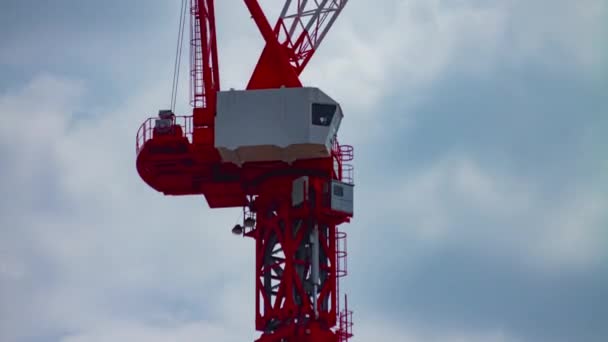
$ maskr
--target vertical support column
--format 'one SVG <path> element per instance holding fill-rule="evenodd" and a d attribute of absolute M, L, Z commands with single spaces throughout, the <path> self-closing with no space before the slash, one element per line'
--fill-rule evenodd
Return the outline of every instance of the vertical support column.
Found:
<path fill-rule="evenodd" d="M 313 291 L 312 295 L 313 299 L 314 315 L 315 319 L 319 319 L 319 311 L 317 299 L 318 299 L 318 288 L 320 284 L 319 273 L 320 244 L 319 237 L 319 232 L 318 225 L 315 223 L 312 233 L 310 237 L 310 241 L 312 245 L 312 275 Z"/>
<path fill-rule="evenodd" d="M 315 338 L 310 341 L 337 341 L 337 335 L 330 330 L 337 324 L 336 297 L 336 280 L 335 225 L 324 211 L 323 190 L 324 180 L 312 179 L 305 182 L 306 190 L 301 201 L 294 201 L 292 195 L 292 179 L 287 178 L 279 181 L 275 180 L 269 181 L 256 199 L 257 220 L 254 235 L 256 242 L 256 329 L 264 333 L 259 341 L 281 341 L 281 337 L 288 341 L 309 341 L 288 338 L 292 336 L 307 335 L 314 331 Z"/>

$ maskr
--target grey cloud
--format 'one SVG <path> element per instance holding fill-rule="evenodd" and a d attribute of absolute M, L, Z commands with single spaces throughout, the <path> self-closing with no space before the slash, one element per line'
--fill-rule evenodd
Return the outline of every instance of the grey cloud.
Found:
<path fill-rule="evenodd" d="M 507 70 L 501 71 L 481 80 L 468 78 L 462 75 L 449 76 L 428 95 L 428 99 L 410 111 L 412 123 L 404 137 L 396 136 L 387 143 L 396 146 L 402 145 L 399 152 L 404 158 L 398 161 L 404 169 L 439 158 L 446 153 L 464 151 L 480 159 L 533 181 L 551 197 L 559 197 L 579 186 L 599 185 L 604 177 L 602 164 L 606 139 L 603 133 L 608 127 L 604 113 L 608 103 L 602 93 L 601 83 L 531 68 L 526 68 L 516 72 Z"/>
<path fill-rule="evenodd" d="M 359 285 L 355 294 L 359 294 L 366 306 L 374 307 L 403 320 L 418 322 L 430 329 L 440 327 L 450 329 L 506 330 L 526 341 L 604 341 L 608 333 L 605 320 L 608 314 L 606 303 L 608 303 L 608 275 L 604 273 L 560 273 L 549 275 L 527 272 L 514 264 L 472 253 L 463 246 L 443 250 L 418 261 L 416 271 L 402 270 L 398 263 L 388 267 L 383 267 L 367 276 L 384 280 L 362 289 Z M 392 296 L 363 297 L 363 293 L 391 293 Z"/>
<path fill-rule="evenodd" d="M 608 275 L 605 271 L 608 215 L 605 209 L 608 202 L 605 171 L 606 121 L 603 114 L 606 107 L 600 82 L 545 70 L 527 68 L 520 71 L 500 70 L 481 79 L 455 72 L 444 75 L 440 84 L 427 93 L 426 100 L 404 110 L 399 100 L 408 94 L 394 94 L 387 113 L 412 116 L 406 125 L 384 120 L 383 126 L 386 136 L 377 139 L 373 145 L 356 146 L 357 157 L 366 161 L 357 163 L 358 199 L 356 221 L 345 229 L 351 231 L 351 284 L 354 307 L 374 308 L 426 329 L 506 331 L 521 341 L 603 341 L 608 334 L 603 322 L 606 312 Z"/>
<path fill-rule="evenodd" d="M 2 188 L 17 194 L 12 199 L 6 196 L 1 200 L 0 279 L 1 286 L 0 335 L 2 340 L 25 341 L 40 335 L 77 335 L 94 330 L 106 320 L 141 321 L 146 328 L 160 321 L 206 321 L 222 316 L 224 326 L 232 320 L 218 309 L 231 300 L 224 295 L 226 278 L 243 285 L 247 272 L 230 272 L 246 268 L 249 243 L 241 247 L 228 230 L 238 215 L 233 211 L 208 213 L 202 198 L 176 198 L 171 202 L 146 187 L 138 177 L 133 164 L 133 135 L 144 111 L 127 109 L 86 121 L 79 121 L 68 130 L 70 113 L 78 109 L 78 99 L 69 94 L 70 82 L 45 78 L 22 91 L 0 97 L 0 108 L 12 114 L 7 122 L 11 128 L 27 115 L 36 115 L 38 131 L 3 131 L 2 160 L 13 162 L 2 170 Z M 24 103 L 47 96 L 49 100 L 33 114 Z M 137 108 L 148 106 L 148 95 L 138 104 L 137 98 L 130 101 Z M 131 113 L 132 122 L 128 125 L 116 124 L 119 120 L 131 121 L 124 113 Z M 220 248 L 230 243 L 235 249 Z"/>

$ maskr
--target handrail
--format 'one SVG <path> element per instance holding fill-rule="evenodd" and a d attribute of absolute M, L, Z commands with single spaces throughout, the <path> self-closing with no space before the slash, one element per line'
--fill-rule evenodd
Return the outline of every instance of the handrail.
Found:
<path fill-rule="evenodd" d="M 337 137 L 334 136 L 332 150 L 332 154 L 334 157 L 334 171 L 339 179 L 343 182 L 349 184 L 354 184 L 354 166 L 349 163 L 344 163 L 354 160 L 354 149 L 352 145 L 342 145 L 338 143 Z"/>
<path fill-rule="evenodd" d="M 347 258 L 348 254 L 347 249 L 347 233 L 336 229 L 336 284 L 337 304 L 338 328 L 337 333 L 339 342 L 346 342 L 353 336 L 352 329 L 353 324 L 352 319 L 353 312 L 348 309 L 347 295 L 344 296 L 344 307 L 340 308 L 340 279 L 348 275 Z"/>
<path fill-rule="evenodd" d="M 342 278 L 346 276 L 348 271 L 347 268 L 347 247 L 346 243 L 347 233 L 342 231 L 336 231 L 336 274 L 338 278 Z"/>
<path fill-rule="evenodd" d="M 354 149 L 352 145 L 339 145 L 339 153 L 340 151 L 341 160 L 345 162 L 352 161 L 354 158 Z"/>
<path fill-rule="evenodd" d="M 154 126 L 156 121 L 159 117 L 150 117 L 141 124 L 137 132 L 136 139 L 136 154 L 140 153 L 146 143 L 154 137 Z M 184 137 L 188 138 L 191 143 L 192 139 L 193 126 L 192 122 L 193 116 L 191 115 L 189 116 L 174 116 L 172 126 L 181 126 Z"/>
<path fill-rule="evenodd" d="M 339 318 L 338 341 L 341 342 L 347 342 L 350 338 L 354 336 L 353 331 L 352 333 L 353 323 L 352 318 L 353 314 L 353 310 L 348 310 L 347 307 L 339 313 Z"/>
<path fill-rule="evenodd" d="M 354 166 L 351 164 L 342 164 L 342 168 L 341 181 L 348 184 L 354 184 Z"/>

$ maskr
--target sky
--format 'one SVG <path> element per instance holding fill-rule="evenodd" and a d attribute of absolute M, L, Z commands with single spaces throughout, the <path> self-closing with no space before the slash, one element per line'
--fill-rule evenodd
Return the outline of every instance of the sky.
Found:
<path fill-rule="evenodd" d="M 318 87 L 340 102 L 345 114 L 339 134 L 340 141 L 355 146 L 355 217 L 341 228 L 348 233 L 349 275 L 341 286 L 349 294 L 349 305 L 354 311 L 354 342 L 377 341 L 430 342 L 600 342 L 608 340 L 608 29 L 608 2 L 601 0 L 515 0 L 493 1 L 463 0 L 350 1 L 302 76 L 304 84 Z M 169 105 L 180 1 L 134 0 L 28 2 L 5 0 L 0 5 L 0 158 L 0 341 L 30 342 L 181 341 L 221 340 L 229 342 L 254 341 L 254 241 L 233 236 L 229 230 L 239 219 L 239 209 L 209 210 L 203 197 L 166 197 L 146 186 L 135 171 L 135 134 L 141 122 Z M 217 1 L 217 15 L 221 89 L 244 88 L 264 44 L 242 1 Z M 184 73 L 176 111 L 188 114 L 187 83 Z M 261 3 L 273 15 L 282 7 L 271 1 Z"/>

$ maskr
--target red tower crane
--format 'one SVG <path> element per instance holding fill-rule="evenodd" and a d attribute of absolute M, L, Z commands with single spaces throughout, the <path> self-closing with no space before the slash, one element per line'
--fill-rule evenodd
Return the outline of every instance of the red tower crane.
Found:
<path fill-rule="evenodd" d="M 149 118 L 141 125 L 136 138 L 137 172 L 149 186 L 167 195 L 204 195 L 210 208 L 243 207 L 243 222 L 233 228 L 232 233 L 255 239 L 255 328 L 262 333 L 258 342 L 303 341 L 330 342 L 345 341 L 352 336 L 352 312 L 347 309 L 346 297 L 340 310 L 339 279 L 346 276 L 346 233 L 336 229 L 340 224 L 349 222 L 353 215 L 353 184 L 352 171 L 353 147 L 337 143 L 337 133 L 343 114 L 339 104 L 318 88 L 303 86 L 299 77 L 346 4 L 347 0 L 286 0 L 275 25 L 271 26 L 257 0 L 243 0 L 266 43 L 245 90 L 220 91 L 214 0 L 190 0 L 191 31 L 190 36 L 191 92 L 192 116 L 177 116 L 170 110 L 160 110 L 158 117 Z"/>

